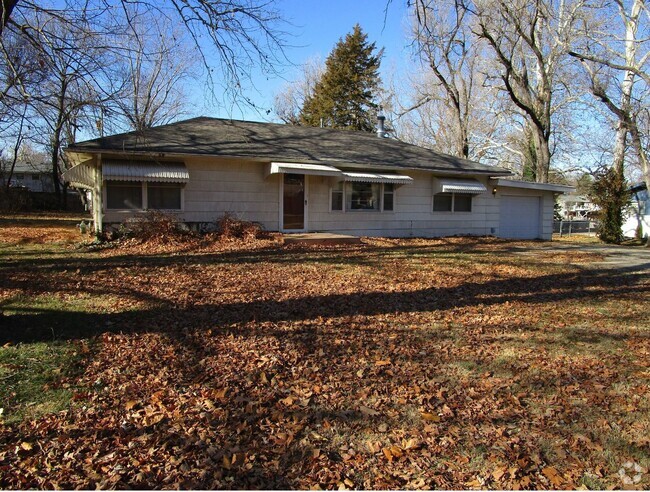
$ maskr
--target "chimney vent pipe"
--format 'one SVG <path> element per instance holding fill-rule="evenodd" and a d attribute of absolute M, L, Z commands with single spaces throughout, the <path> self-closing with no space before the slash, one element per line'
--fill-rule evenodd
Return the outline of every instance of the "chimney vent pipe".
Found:
<path fill-rule="evenodd" d="M 377 115 L 377 136 L 380 138 L 384 138 L 386 137 L 385 124 L 385 116 L 381 115 Z"/>

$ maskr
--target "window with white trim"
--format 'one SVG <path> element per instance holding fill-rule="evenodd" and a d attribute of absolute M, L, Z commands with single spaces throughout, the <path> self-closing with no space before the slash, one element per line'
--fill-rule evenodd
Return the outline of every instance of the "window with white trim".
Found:
<path fill-rule="evenodd" d="M 145 210 L 149 209 L 162 210 L 182 210 L 182 184 L 178 183 L 147 182 L 137 181 L 111 181 L 106 181 L 106 207 L 110 210 Z"/>
<path fill-rule="evenodd" d="M 433 195 L 433 212 L 472 212 L 472 201 L 473 195 L 464 193 L 438 193 Z"/>
<path fill-rule="evenodd" d="M 331 211 L 343 211 L 344 197 L 344 182 L 337 182 L 331 189 Z"/>
<path fill-rule="evenodd" d="M 351 182 L 346 185 L 346 209 L 351 211 L 362 210 L 368 211 L 373 210 L 380 211 L 380 195 L 381 185 L 377 183 Z"/>
<path fill-rule="evenodd" d="M 384 211 L 393 211 L 394 207 L 394 185 L 387 183 L 383 185 L 383 194 L 382 205 Z"/>
<path fill-rule="evenodd" d="M 346 182 L 340 181 L 330 188 L 330 211 L 385 211 L 390 212 L 394 210 L 394 200 L 395 188 L 393 184 L 389 184 L 361 182 Z"/>

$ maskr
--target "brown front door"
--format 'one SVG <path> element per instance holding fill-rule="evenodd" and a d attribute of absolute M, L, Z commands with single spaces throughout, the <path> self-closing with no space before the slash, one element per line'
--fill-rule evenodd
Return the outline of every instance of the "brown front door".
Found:
<path fill-rule="evenodd" d="M 300 174 L 284 174 L 283 203 L 283 230 L 303 230 L 305 227 L 304 221 L 305 217 L 305 176 Z"/>

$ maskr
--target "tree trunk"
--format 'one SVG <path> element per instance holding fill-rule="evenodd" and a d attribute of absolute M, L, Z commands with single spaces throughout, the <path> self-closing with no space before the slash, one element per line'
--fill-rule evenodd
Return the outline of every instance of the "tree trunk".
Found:
<path fill-rule="evenodd" d="M 544 130 L 535 125 L 533 128 L 533 136 L 536 154 L 536 182 L 541 183 L 547 183 L 549 178 L 550 158 L 551 160 L 550 152 L 549 141 Z"/>
<path fill-rule="evenodd" d="M 10 18 L 14 8 L 18 2 L 18 0 L 2 0 L 0 6 L 1 10 L 0 12 L 1 16 L 0 31 L 0 35 L 2 35 L 4 28 L 7 24 Z"/>
<path fill-rule="evenodd" d="M 628 132 L 626 124 L 620 120 L 617 126 L 613 159 L 613 168 L 620 176 L 624 176 L 624 168 L 626 143 Z"/>
<path fill-rule="evenodd" d="M 52 144 L 51 158 L 52 164 L 52 176 L 54 188 L 58 206 L 61 207 L 62 205 L 62 193 L 59 172 L 59 152 L 60 142 L 58 136 L 58 132 L 55 132 Z"/>

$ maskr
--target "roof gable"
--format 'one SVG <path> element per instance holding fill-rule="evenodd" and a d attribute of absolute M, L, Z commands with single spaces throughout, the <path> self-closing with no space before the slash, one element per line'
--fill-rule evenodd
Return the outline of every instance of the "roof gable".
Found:
<path fill-rule="evenodd" d="M 144 132 L 129 132 L 82 142 L 68 147 L 67 152 L 86 152 L 90 153 L 107 152 L 145 154 L 196 155 L 245 158 L 257 160 L 323 164 L 368 168 L 392 167 L 458 173 L 479 173 L 489 175 L 511 175 L 508 170 L 440 153 L 393 139 L 377 137 L 374 133 L 359 132 L 270 123 L 263 123 L 204 117 L 199 117 L 148 129 Z"/>

